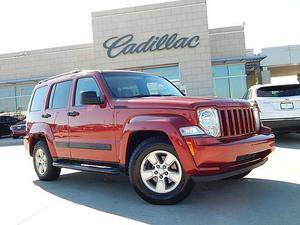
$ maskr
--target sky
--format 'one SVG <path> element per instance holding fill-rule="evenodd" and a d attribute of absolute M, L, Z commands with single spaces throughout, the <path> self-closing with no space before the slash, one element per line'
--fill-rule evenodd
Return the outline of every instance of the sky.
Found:
<path fill-rule="evenodd" d="M 164 2 L 169 0 L 110 0 L 108 1 L 98 0 L 1 0 L 0 5 L 0 54 L 13 52 L 30 50 L 63 46 L 93 42 L 91 16 L 91 12 L 117 8 Z M 254 48 L 255 52 L 259 53 L 261 48 L 266 47 L 300 44 L 300 0 L 207 0 L 208 10 L 208 20 L 209 28 L 212 28 L 245 24 L 246 48 Z"/>

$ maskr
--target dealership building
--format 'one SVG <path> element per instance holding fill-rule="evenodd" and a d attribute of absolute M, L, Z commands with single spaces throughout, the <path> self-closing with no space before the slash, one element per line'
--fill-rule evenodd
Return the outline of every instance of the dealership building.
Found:
<path fill-rule="evenodd" d="M 192 96 L 220 96 L 237 98 L 242 97 L 248 87 L 256 83 L 264 81 L 264 75 L 260 68 L 260 62 L 265 56 L 258 56 L 246 51 L 244 30 L 244 26 L 236 26 L 213 29 L 208 29 L 207 6 L 205 0 L 184 0 L 157 4 L 96 12 L 92 13 L 93 43 L 13 53 L 0 55 L 0 112 L 25 112 L 34 85 L 40 80 L 57 74 L 76 69 L 97 69 L 101 70 L 112 69 L 121 69 L 141 71 L 165 77 Z"/>

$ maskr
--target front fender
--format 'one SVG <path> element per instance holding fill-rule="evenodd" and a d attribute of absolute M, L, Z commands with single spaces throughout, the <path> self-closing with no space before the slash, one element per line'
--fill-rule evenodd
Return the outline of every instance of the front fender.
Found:
<path fill-rule="evenodd" d="M 126 159 L 127 145 L 131 134 L 138 131 L 157 131 L 164 132 L 168 136 L 174 147 L 176 151 L 180 161 L 186 173 L 187 172 L 191 172 L 196 171 L 196 166 L 193 158 L 186 143 L 183 138 L 179 132 L 179 127 L 190 126 L 190 122 L 183 117 L 177 116 L 138 116 L 133 118 L 125 125 L 122 136 L 120 146 L 120 162 L 125 165 Z"/>
<path fill-rule="evenodd" d="M 33 148 L 34 140 L 36 138 L 44 137 L 48 145 L 48 147 L 52 157 L 56 157 L 57 155 L 57 153 L 54 146 L 54 136 L 51 129 L 49 125 L 45 123 L 35 123 L 31 126 L 26 138 L 29 146 L 28 147 L 31 157 Z"/>

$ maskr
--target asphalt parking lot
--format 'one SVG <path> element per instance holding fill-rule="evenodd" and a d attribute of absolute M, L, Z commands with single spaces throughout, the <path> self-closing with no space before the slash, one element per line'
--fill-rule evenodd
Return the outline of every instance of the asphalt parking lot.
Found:
<path fill-rule="evenodd" d="M 22 146 L 0 147 L 1 170 L 0 197 L 0 203 L 1 209 L 0 224 L 6 225 L 11 224 L 118 224 L 167 224 L 235 225 L 253 224 L 276 225 L 296 225 L 300 223 L 300 134 L 295 134 L 277 136 L 277 149 L 270 157 L 269 161 L 262 167 L 257 169 L 241 180 L 226 180 L 209 183 L 197 184 L 192 194 L 184 201 L 177 205 L 171 206 L 154 206 L 143 201 L 135 194 L 126 177 L 110 176 L 66 170 L 58 181 L 50 182 L 42 182 L 38 180 L 34 172 L 31 159 L 27 154 Z"/>

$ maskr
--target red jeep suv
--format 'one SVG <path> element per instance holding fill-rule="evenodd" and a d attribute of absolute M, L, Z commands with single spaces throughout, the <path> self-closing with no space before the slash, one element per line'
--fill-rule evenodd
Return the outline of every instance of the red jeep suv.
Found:
<path fill-rule="evenodd" d="M 139 196 L 150 203 L 157 204 L 174 204 L 185 198 L 192 190 L 194 181 L 208 181 L 229 178 L 241 178 L 247 175 L 253 169 L 264 164 L 267 160 L 267 156 L 274 150 L 274 137 L 269 128 L 262 126 L 259 117 L 258 109 L 243 100 L 235 100 L 219 98 L 199 97 L 185 97 L 174 85 L 164 78 L 139 72 L 121 71 L 74 71 L 46 79 L 36 86 L 30 101 L 28 109 L 26 128 L 25 147 L 33 158 L 34 168 L 40 180 L 54 180 L 59 178 L 61 168 L 112 174 L 128 174 L 132 185 Z"/>

